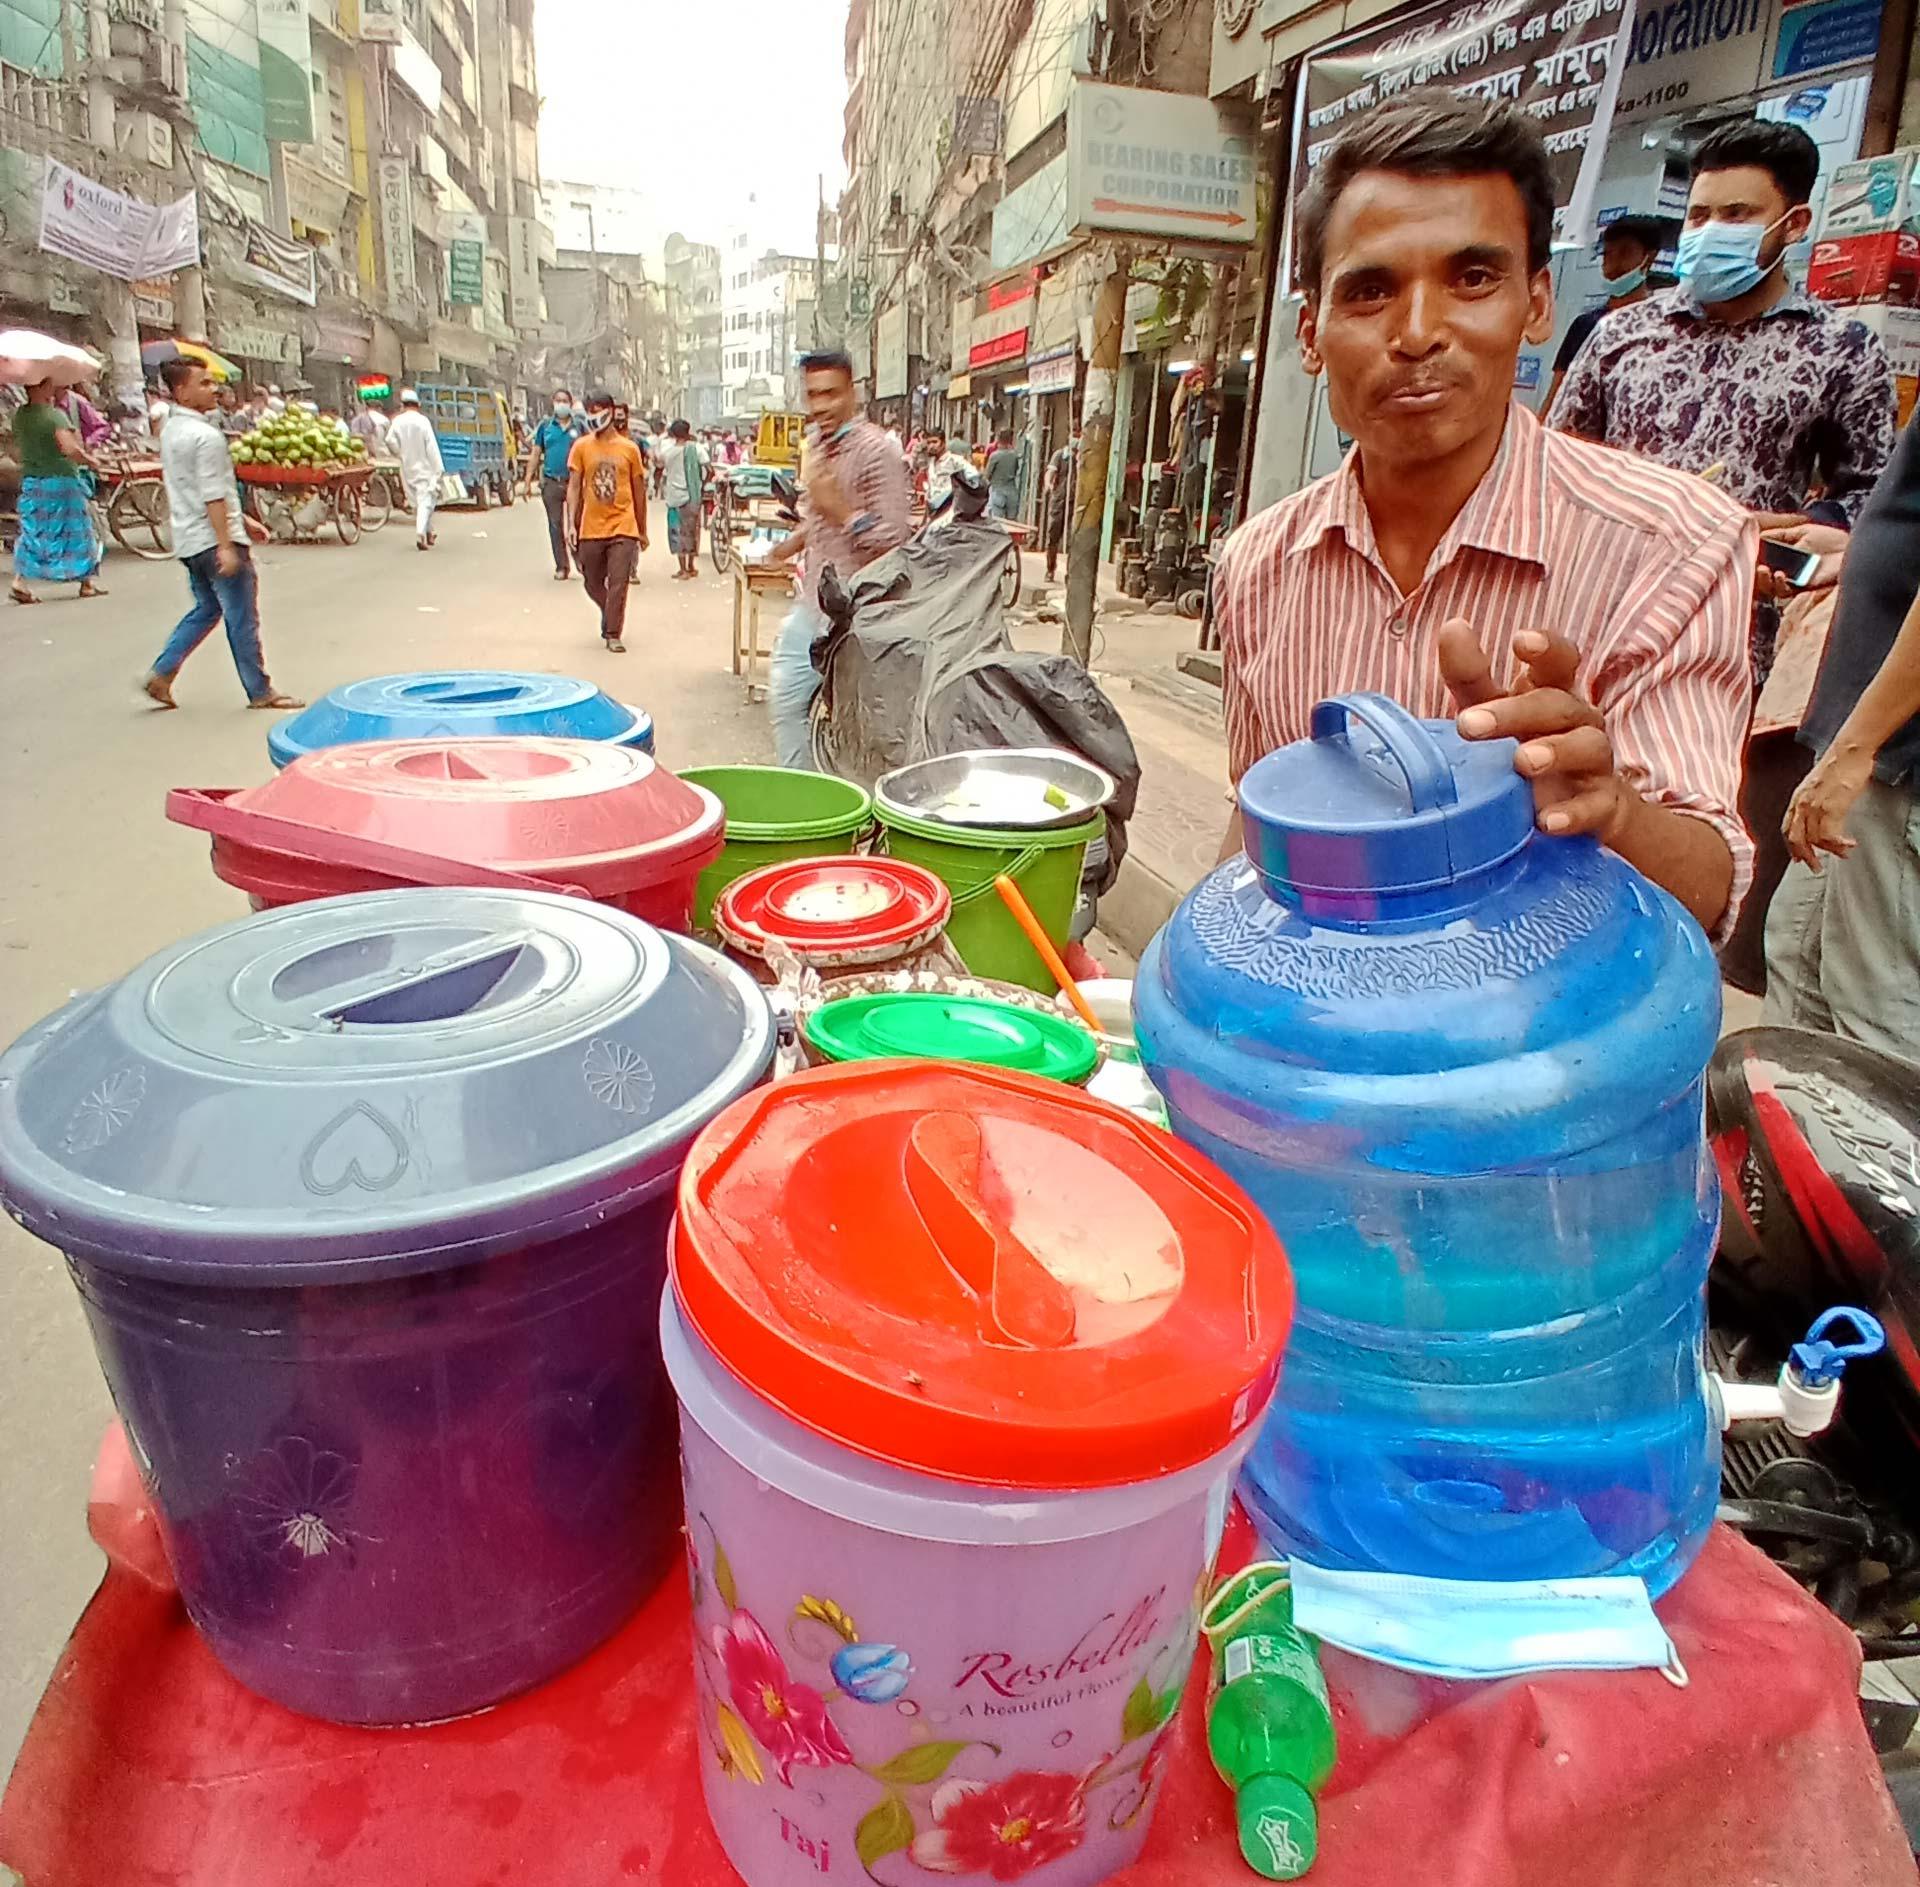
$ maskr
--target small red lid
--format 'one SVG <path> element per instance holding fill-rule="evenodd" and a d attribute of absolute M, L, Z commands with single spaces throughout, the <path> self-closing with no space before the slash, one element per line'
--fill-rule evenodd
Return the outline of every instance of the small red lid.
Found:
<path fill-rule="evenodd" d="M 506 736 L 357 743 L 318 749 L 297 757 L 268 782 L 227 797 L 174 793 L 169 816 L 212 832 L 215 873 L 229 884 L 275 901 L 418 881 L 407 855 L 453 860 L 581 889 L 593 896 L 619 896 L 706 866 L 724 846 L 725 809 L 713 794 L 679 778 L 636 748 L 559 737 Z"/>
<path fill-rule="evenodd" d="M 739 951 L 762 957 L 776 945 L 805 963 L 845 963 L 903 954 L 932 942 L 943 931 L 952 910 L 951 894 L 942 880 L 921 866 L 887 857 L 836 856 L 778 863 L 747 874 L 724 889 L 715 907 L 715 926 L 725 941 Z"/>
<path fill-rule="evenodd" d="M 1248 1198 L 1203 1157 L 1148 1123 L 1061 1085 L 1007 1072 L 901 1060 L 815 1069 L 741 1099 L 700 1133 L 682 1170 L 674 1274 L 680 1307 L 706 1346 L 759 1397 L 831 1441 L 894 1465 L 951 1479 L 1039 1490 L 1139 1483 L 1199 1462 L 1229 1445 L 1265 1408 L 1292 1313 L 1292 1278 L 1276 1237 Z"/>

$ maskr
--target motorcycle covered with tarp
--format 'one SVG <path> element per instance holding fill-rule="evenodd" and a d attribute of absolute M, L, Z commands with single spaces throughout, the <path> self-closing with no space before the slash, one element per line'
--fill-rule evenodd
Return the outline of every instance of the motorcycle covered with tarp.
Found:
<path fill-rule="evenodd" d="M 956 474 L 953 504 L 929 528 L 845 579 L 831 567 L 822 575 L 819 603 L 829 625 L 812 652 L 824 682 L 813 708 L 814 755 L 819 767 L 871 788 L 882 775 L 919 761 L 987 748 L 1059 748 L 1077 754 L 1112 777 L 1117 788 L 1105 809 L 1106 841 L 1089 846 L 1072 934 L 1078 939 L 1093 927 L 1095 902 L 1117 878 L 1140 783 L 1140 763 L 1120 713 L 1083 664 L 1063 653 L 1019 651 L 1009 637 L 1000 588 L 1009 540 L 1000 523 L 984 517 L 985 483 Z"/>

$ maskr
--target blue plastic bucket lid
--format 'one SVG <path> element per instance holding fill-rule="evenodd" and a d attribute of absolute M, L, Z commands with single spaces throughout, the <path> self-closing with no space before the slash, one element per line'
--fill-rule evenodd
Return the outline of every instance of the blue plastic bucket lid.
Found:
<path fill-rule="evenodd" d="M 267 912 L 169 947 L 105 990 L 77 999 L 0 1055 L 0 1197 L 19 1222 L 52 1245 L 119 1271 L 233 1284 L 365 1280 L 441 1268 L 601 1220 L 671 1184 L 694 1132 L 768 1072 L 775 1043 L 771 1011 L 752 977 L 714 951 L 587 900 L 475 888 L 398 890 L 309 902 Z"/>
<path fill-rule="evenodd" d="M 653 722 L 645 710 L 617 701 L 592 684 L 572 677 L 509 671 L 469 670 L 424 672 L 368 678 L 338 687 L 304 710 L 271 728 L 268 737 L 270 756 L 276 768 L 313 749 L 379 739 L 466 738 L 491 734 L 560 736 L 653 749 Z"/>
<path fill-rule="evenodd" d="M 1532 788 L 1514 769 L 1515 740 L 1467 741 L 1451 721 L 1418 719 L 1382 694 L 1361 692 L 1324 700 L 1313 709 L 1310 738 L 1275 750 L 1248 768 L 1239 788 L 1248 856 L 1269 895 L 1288 903 L 1442 890 L 1514 856 L 1535 830 Z"/>

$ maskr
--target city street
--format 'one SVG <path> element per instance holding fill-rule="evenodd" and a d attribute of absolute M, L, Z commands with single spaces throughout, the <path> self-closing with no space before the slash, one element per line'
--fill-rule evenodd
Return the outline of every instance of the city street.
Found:
<path fill-rule="evenodd" d="M 187 598 L 181 568 L 113 554 L 104 568 L 107 599 L 7 608 L 0 618 L 0 692 L 8 724 L 0 765 L 8 838 L 0 908 L 0 1042 L 11 1038 L 77 991 L 111 979 L 169 941 L 244 914 L 244 900 L 211 875 L 204 836 L 167 824 L 162 805 L 169 786 L 251 785 L 266 777 L 269 715 L 246 710 L 219 630 L 182 671 L 177 713 L 151 709 L 138 683 Z M 275 684 L 306 699 L 361 675 L 442 667 L 499 667 L 577 673 L 649 709 L 666 764 L 771 759 L 764 707 L 749 707 L 729 665 L 731 592 L 703 555 L 697 583 L 673 583 L 661 516 L 628 612 L 628 657 L 607 657 L 580 582 L 554 583 L 540 509 L 522 503 L 508 510 L 443 512 L 438 549 L 422 556 L 398 523 L 348 549 L 332 543 L 267 548 L 259 554 L 265 647 Z M 62 1641 L 96 1583 L 101 1562 L 84 1529 L 89 1466 L 110 1410 L 75 1294 L 56 1255 L 6 1222 L 0 1232 L 0 1420 L 9 1444 L 0 1463 L 0 1502 L 13 1578 L 0 1654 L 0 1773 L 9 1764 Z"/>

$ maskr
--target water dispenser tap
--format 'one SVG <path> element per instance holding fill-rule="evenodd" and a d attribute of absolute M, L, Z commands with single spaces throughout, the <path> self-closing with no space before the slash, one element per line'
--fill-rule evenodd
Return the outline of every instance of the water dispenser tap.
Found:
<path fill-rule="evenodd" d="M 1775 1384 L 1731 1382 L 1714 1375 L 1709 1378 L 1715 1408 L 1722 1430 L 1739 1421 L 1766 1419 L 1783 1421 L 1790 1433 L 1801 1440 L 1826 1430 L 1837 1413 L 1841 1379 L 1847 1363 L 1877 1354 L 1885 1347 L 1885 1332 L 1877 1319 L 1861 1308 L 1843 1305 L 1830 1308 L 1817 1318 L 1802 1341 L 1793 1346 Z M 1846 1343 L 1831 1341 L 1826 1333 L 1844 1319 L 1853 1326 L 1856 1340 Z"/>

